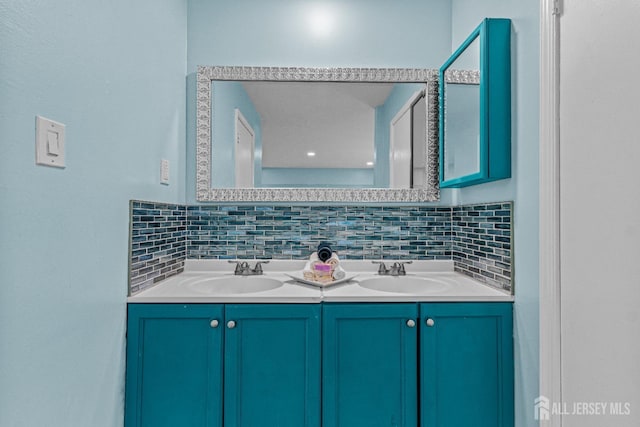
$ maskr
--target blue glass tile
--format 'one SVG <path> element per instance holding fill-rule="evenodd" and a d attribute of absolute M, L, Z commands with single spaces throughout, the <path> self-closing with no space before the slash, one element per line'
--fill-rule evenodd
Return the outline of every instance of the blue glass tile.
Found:
<path fill-rule="evenodd" d="M 158 204 L 133 201 L 131 205 L 132 233 L 132 243 L 143 243 L 146 236 L 158 241 L 177 237 L 169 243 L 170 249 L 183 257 L 196 258 L 232 258 L 238 253 L 253 259 L 304 259 L 322 241 L 331 241 L 344 259 L 363 259 L 375 257 L 410 259 L 456 259 L 456 253 L 461 253 L 464 248 L 452 249 L 473 243 L 479 248 L 486 241 L 492 250 L 507 252 L 496 255 L 509 267 L 498 266 L 492 267 L 507 273 L 510 269 L 510 236 L 512 203 L 508 202 L 456 207 L 441 207 L 387 206 L 383 207 L 337 206 L 188 206 Z M 481 261 L 476 265 L 492 265 L 494 259 L 473 256 Z M 148 249 L 157 248 L 159 254 L 168 251 L 165 245 L 159 244 Z M 140 225 L 142 217 L 149 217 L 145 223 L 149 228 Z M 507 240 L 494 241 L 494 237 Z M 177 233 L 173 237 L 166 233 Z M 476 276 L 484 277 L 476 271 Z M 463 272 L 463 267 L 456 265 Z"/>

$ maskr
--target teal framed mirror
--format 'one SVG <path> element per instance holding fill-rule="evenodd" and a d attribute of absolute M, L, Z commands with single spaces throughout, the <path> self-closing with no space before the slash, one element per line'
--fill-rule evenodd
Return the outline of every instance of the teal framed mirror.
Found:
<path fill-rule="evenodd" d="M 511 62 L 510 56 L 511 19 L 486 18 L 471 34 L 444 64 L 439 71 L 439 161 L 440 188 L 459 188 L 511 177 Z"/>

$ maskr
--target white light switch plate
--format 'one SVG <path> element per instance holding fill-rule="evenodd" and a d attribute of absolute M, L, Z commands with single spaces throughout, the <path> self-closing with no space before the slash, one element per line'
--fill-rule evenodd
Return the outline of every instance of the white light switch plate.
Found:
<path fill-rule="evenodd" d="M 162 184 L 169 185 L 170 177 L 170 165 L 169 160 L 163 159 L 161 160 L 161 164 L 160 183 Z"/>
<path fill-rule="evenodd" d="M 36 116 L 36 164 L 61 168 L 65 168 L 65 125 L 40 116 Z"/>

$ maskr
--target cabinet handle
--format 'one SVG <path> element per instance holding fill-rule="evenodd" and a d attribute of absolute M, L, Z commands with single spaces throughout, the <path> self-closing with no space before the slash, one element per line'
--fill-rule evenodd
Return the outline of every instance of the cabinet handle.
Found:
<path fill-rule="evenodd" d="M 214 320 L 211 320 L 210 324 L 211 328 L 217 328 L 219 325 L 219 321 L 216 319 L 212 319 Z"/>
<path fill-rule="evenodd" d="M 407 319 L 406 325 L 411 328 L 415 327 L 416 323 L 413 319 L 409 319 L 408 321 Z"/>
<path fill-rule="evenodd" d="M 427 318 L 426 321 L 426 325 L 430 327 L 434 326 L 435 322 L 432 318 Z"/>
<path fill-rule="evenodd" d="M 231 320 L 227 322 L 227 327 L 230 329 L 232 329 L 236 327 L 236 322 L 232 320 Z"/>

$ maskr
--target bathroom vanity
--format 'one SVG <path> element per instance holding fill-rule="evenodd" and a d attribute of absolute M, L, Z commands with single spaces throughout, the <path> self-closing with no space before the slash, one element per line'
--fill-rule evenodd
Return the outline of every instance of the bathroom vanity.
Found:
<path fill-rule="evenodd" d="M 293 427 L 374 426 L 513 426 L 513 377 L 512 296 L 454 272 L 450 261 L 426 261 L 414 263 L 404 277 L 376 276 L 376 266 L 363 261 L 344 262 L 344 268 L 356 277 L 343 284 L 322 288 L 297 283 L 285 273 L 302 269 L 303 262 L 289 261 L 271 262 L 263 276 L 245 277 L 232 276 L 230 265 L 220 261 L 187 261 L 186 272 L 129 298 L 127 355 L 126 426 L 289 426 Z"/>

